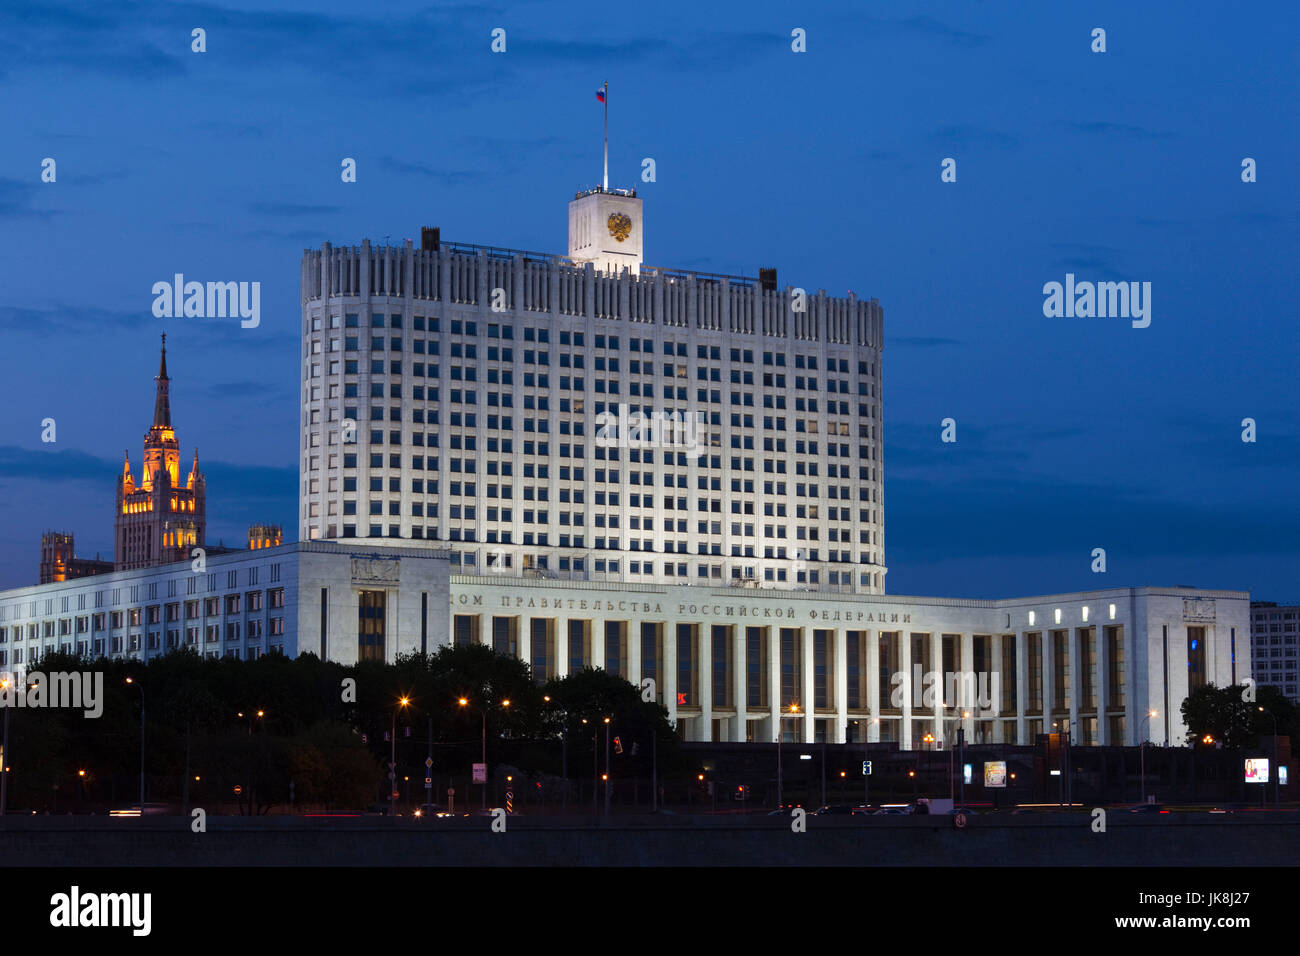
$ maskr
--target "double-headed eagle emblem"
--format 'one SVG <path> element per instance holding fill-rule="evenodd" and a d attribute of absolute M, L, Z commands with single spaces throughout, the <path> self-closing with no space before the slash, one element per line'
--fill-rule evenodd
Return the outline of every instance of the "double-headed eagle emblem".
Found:
<path fill-rule="evenodd" d="M 618 242 L 622 242 L 629 236 L 632 226 L 632 221 L 626 214 L 620 213 L 615 213 L 610 215 L 607 222 L 609 231 L 612 237 Z"/>

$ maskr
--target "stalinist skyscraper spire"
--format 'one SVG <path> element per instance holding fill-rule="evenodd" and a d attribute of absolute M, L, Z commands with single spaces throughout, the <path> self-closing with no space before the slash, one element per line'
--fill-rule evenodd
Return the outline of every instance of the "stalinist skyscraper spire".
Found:
<path fill-rule="evenodd" d="M 197 451 L 189 477 L 183 481 L 179 472 L 180 448 L 172 425 L 164 333 L 163 333 L 158 374 L 155 378 L 155 400 L 152 424 L 145 436 L 142 472 L 138 484 L 133 479 L 127 458 L 117 482 L 115 525 L 115 568 L 122 571 L 189 559 L 191 548 L 204 544 L 206 491 L 204 477 L 198 470 Z"/>

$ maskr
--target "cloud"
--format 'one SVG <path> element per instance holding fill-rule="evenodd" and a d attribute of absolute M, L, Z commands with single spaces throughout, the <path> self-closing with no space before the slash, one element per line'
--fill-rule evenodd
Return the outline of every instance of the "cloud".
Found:
<path fill-rule="evenodd" d="M 41 184 L 34 179 L 30 182 L 0 177 L 0 218 L 35 218 L 49 221 L 57 213 L 53 211 L 34 208 L 33 204 Z"/>
<path fill-rule="evenodd" d="M 971 47 L 982 46 L 992 38 L 987 35 L 968 32 L 949 25 L 925 15 L 920 15 L 896 22 L 906 31 L 922 35 L 936 36 L 950 40 L 960 45 Z"/>
<path fill-rule="evenodd" d="M 1012 149 L 1018 147 L 1019 141 L 1012 135 L 998 131 L 962 124 L 964 125 L 951 125 L 939 128 L 929 136 L 930 143 L 941 146 L 982 146 L 992 148 Z"/>
<path fill-rule="evenodd" d="M 1139 139 L 1167 139 L 1174 138 L 1176 134 L 1169 132 L 1151 130 L 1145 127 L 1126 124 L 1107 122 L 1071 122 L 1070 126 L 1077 131 L 1087 133 L 1096 133 L 1114 137 L 1123 137 Z"/>
<path fill-rule="evenodd" d="M 396 173 L 420 176 L 438 181 L 450 186 L 468 185 L 485 181 L 489 178 L 482 170 L 450 170 L 438 168 L 425 164 L 400 160 L 390 156 L 386 156 L 381 159 L 382 166 Z"/>
<path fill-rule="evenodd" d="M 334 205 L 310 204 L 259 201 L 250 204 L 249 209 L 255 213 L 280 218 L 325 215 L 337 215 L 342 211 L 342 207 Z"/>
<path fill-rule="evenodd" d="M 140 312 L 61 304 L 54 306 L 38 308 L 6 305 L 0 305 L 0 329 L 13 332 L 26 332 L 47 336 L 51 333 L 75 333 L 84 335 L 88 327 L 111 330 L 116 329 L 137 329 L 142 321 Z"/>
<path fill-rule="evenodd" d="M 924 336 L 906 336 L 892 337 L 886 336 L 886 346 L 895 345 L 918 347 L 933 347 L 954 346 L 964 344 L 959 340 L 944 337 Z"/>
<path fill-rule="evenodd" d="M 122 458 L 106 459 L 77 450 L 60 449 L 57 442 L 37 448 L 0 445 L 0 478 L 46 483 L 89 482 L 108 485 L 109 491 L 122 468 Z M 289 466 L 245 465 L 220 461 L 210 461 L 200 458 L 200 467 L 208 481 L 210 490 L 220 488 L 228 500 L 262 497 L 273 498 L 282 496 L 295 497 L 298 475 L 297 464 Z M 138 479 L 140 463 L 137 451 L 132 460 L 133 472 Z M 187 468 L 190 462 L 183 457 L 182 465 Z"/>
<path fill-rule="evenodd" d="M 903 19 L 892 20 L 869 17 L 861 21 L 869 26 L 873 34 L 890 33 L 908 35 L 918 37 L 935 37 L 963 47 L 972 48 L 979 47 L 989 43 L 992 38 L 988 35 L 970 32 L 950 25 L 925 15 L 919 15 Z"/>
<path fill-rule="evenodd" d="M 61 482 L 102 481 L 120 473 L 121 461 L 112 462 L 80 451 L 61 449 L 57 443 L 49 443 L 38 448 L 24 448 L 16 446 L 0 446 L 0 477 L 38 480 L 44 483 Z"/>

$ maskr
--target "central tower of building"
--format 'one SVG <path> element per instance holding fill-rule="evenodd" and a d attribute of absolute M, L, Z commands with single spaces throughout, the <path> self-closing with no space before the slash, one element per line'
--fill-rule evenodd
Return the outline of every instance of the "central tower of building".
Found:
<path fill-rule="evenodd" d="M 633 190 L 608 190 L 598 187 L 577 194 L 569 204 L 569 258 L 579 264 L 592 263 L 596 270 L 617 275 L 626 269 L 633 275 L 639 274 L 643 252 L 643 226 L 642 203 Z"/>

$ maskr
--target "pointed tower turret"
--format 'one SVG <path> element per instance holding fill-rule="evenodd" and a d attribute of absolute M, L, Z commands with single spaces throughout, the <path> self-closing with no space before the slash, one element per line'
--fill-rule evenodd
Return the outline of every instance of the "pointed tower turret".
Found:
<path fill-rule="evenodd" d="M 156 378 L 156 394 L 153 427 L 171 429 L 169 398 L 169 380 L 166 367 L 165 332 L 162 337 L 159 374 Z"/>
<path fill-rule="evenodd" d="M 169 389 L 170 383 L 166 361 L 166 338 L 163 334 L 157 375 L 153 421 L 144 438 L 144 451 L 140 482 L 136 485 L 130 473 L 129 457 L 125 458 L 118 494 L 114 562 L 115 570 L 128 570 L 187 560 L 192 547 L 203 545 L 206 521 L 205 478 L 199 470 L 197 448 L 187 480 L 180 472 L 180 448 L 171 419 Z"/>

